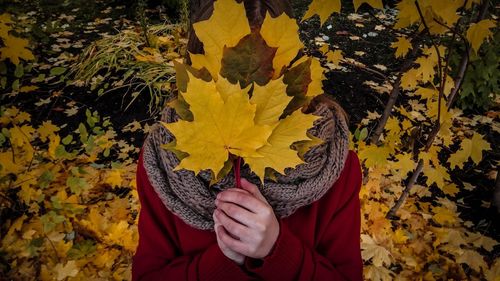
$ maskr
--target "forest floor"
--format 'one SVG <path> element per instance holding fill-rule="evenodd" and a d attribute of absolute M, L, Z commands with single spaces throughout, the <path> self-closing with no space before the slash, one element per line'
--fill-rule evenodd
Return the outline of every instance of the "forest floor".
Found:
<path fill-rule="evenodd" d="M 136 98 L 129 92 L 118 90 L 101 95 L 99 89 L 105 83 L 98 77 L 88 85 L 72 79 L 71 70 L 83 50 L 97 40 L 126 30 L 137 31 L 140 25 L 130 11 L 119 1 L 60 0 L 56 1 L 25 1 L 0 8 L 0 14 L 7 12 L 14 17 L 20 34 L 29 40 L 36 61 L 26 64 L 22 76 L 7 71 L 6 84 L 21 83 L 16 88 L 8 86 L 1 93 L 1 113 L 12 121 L 2 123 L 2 129 L 19 125 L 29 136 L 27 142 L 20 141 L 21 146 L 32 146 L 31 150 L 26 147 L 16 150 L 4 140 L 0 144 L 2 155 L 12 155 L 23 174 L 0 174 L 0 279 L 27 280 L 34 276 L 42 280 L 129 280 L 131 258 L 137 243 L 137 220 L 140 207 L 135 186 L 135 166 L 140 148 L 149 129 L 159 118 L 158 110 L 149 112 L 150 95 L 141 91 Z M 363 202 L 363 246 L 366 278 L 377 280 L 397 277 L 460 278 L 466 274 L 483 279 L 498 278 L 500 247 L 500 216 L 492 202 L 497 168 L 500 160 L 499 101 L 487 111 L 465 111 L 463 117 L 476 122 L 476 129 L 491 145 L 491 150 L 484 153 L 479 166 L 466 164 L 463 170 L 455 170 L 450 173 L 453 182 L 463 188 L 449 196 L 434 186 L 426 188 L 425 179 L 417 181 L 420 187 L 411 195 L 403 221 L 387 221 L 382 215 L 392 206 L 376 206 L 380 216 L 375 223 L 368 213 L 374 211 L 371 201 L 379 201 L 380 197 L 365 197 Z M 300 34 L 307 52 L 321 59 L 325 68 L 324 91 L 336 99 L 348 113 L 352 134 L 363 124 L 372 131 L 376 123 L 366 118 L 371 114 L 383 112 L 395 71 L 401 67 L 402 61 L 394 58 L 394 50 L 389 46 L 396 38 L 387 26 L 395 16 L 389 8 L 384 14 L 352 13 L 352 7 L 344 7 L 345 11 L 331 18 L 321 28 L 316 18 L 300 23 Z M 440 195 L 439 204 L 455 210 L 445 226 L 424 216 L 416 218 L 415 214 L 436 206 L 436 194 Z M 325 43 L 332 50 L 343 50 L 344 63 L 337 67 L 327 62 L 320 49 Z M 146 13 L 150 24 L 162 23 L 165 18 L 159 9 L 151 8 Z M 298 16 L 305 11 L 305 3 L 296 3 L 294 9 Z M 388 237 L 377 239 L 373 229 L 383 229 Z M 396 106 L 407 106 L 410 98 L 400 97 Z M 460 262 L 455 254 L 461 252 L 466 258 Z M 412 229 L 411 223 L 422 224 L 419 229 Z M 452 239 L 464 240 L 463 244 L 453 244 Z M 23 92 L 21 86 L 37 86 Z M 16 68 L 11 64 L 6 64 L 6 69 Z M 458 249 L 439 248 L 444 245 Z M 44 127 L 46 138 L 39 130 Z"/>

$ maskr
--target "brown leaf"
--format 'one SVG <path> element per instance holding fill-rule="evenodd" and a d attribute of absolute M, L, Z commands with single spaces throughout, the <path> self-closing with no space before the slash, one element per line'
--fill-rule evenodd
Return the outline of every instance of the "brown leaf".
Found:
<path fill-rule="evenodd" d="M 255 82 L 260 85 L 265 85 L 272 78 L 274 71 L 272 63 L 277 48 L 269 47 L 259 33 L 253 33 L 246 36 L 234 47 L 229 48 L 224 47 L 222 62 L 221 75 L 234 84 L 238 82 L 243 88 L 253 82 Z"/>

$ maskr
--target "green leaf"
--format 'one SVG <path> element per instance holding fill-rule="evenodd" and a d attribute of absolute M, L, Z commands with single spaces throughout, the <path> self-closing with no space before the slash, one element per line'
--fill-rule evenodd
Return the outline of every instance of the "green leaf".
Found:
<path fill-rule="evenodd" d="M 80 135 L 80 139 L 82 143 L 85 143 L 87 141 L 88 137 L 88 132 L 85 125 L 82 123 L 80 123 L 78 128 Z"/>
<path fill-rule="evenodd" d="M 71 135 L 69 135 L 67 136 L 62 139 L 62 143 L 65 145 L 68 145 L 73 140 L 73 136 Z"/>
<path fill-rule="evenodd" d="M 95 252 L 96 248 L 96 244 L 94 241 L 90 240 L 84 240 L 80 242 L 73 244 L 72 248 L 70 248 L 66 254 L 68 258 L 75 260 L 81 259 L 86 257 Z"/>
<path fill-rule="evenodd" d="M 66 72 L 66 68 L 62 67 L 55 67 L 50 70 L 50 76 L 57 76 L 61 75 Z"/>
<path fill-rule="evenodd" d="M 16 67 L 14 74 L 15 77 L 17 78 L 21 78 L 24 74 L 24 67 L 22 63 L 19 63 Z"/>
<path fill-rule="evenodd" d="M 16 91 L 19 89 L 20 83 L 19 79 L 16 79 L 12 84 L 12 88 L 15 92 Z"/>
<path fill-rule="evenodd" d="M 70 187 L 71 192 L 72 192 L 77 195 L 79 195 L 83 189 L 85 189 L 88 185 L 87 181 L 83 178 L 77 177 L 72 177 L 74 176 L 68 178 L 66 182 L 67 186 Z"/>
<path fill-rule="evenodd" d="M 41 188 L 47 188 L 49 185 L 54 179 L 54 175 L 51 171 L 45 170 L 47 171 L 44 171 L 40 177 L 39 176 L 38 182 Z"/>
<path fill-rule="evenodd" d="M 39 74 L 35 79 L 34 77 L 31 81 L 32 83 L 36 83 L 43 82 L 45 78 L 46 77 L 44 73 L 41 73 L 43 74 Z"/>

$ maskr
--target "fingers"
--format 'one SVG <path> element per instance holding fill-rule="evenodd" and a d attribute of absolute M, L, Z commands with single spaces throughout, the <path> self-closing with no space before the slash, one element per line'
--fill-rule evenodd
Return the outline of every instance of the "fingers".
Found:
<path fill-rule="evenodd" d="M 231 237 L 230 233 L 229 233 L 222 225 L 217 228 L 217 233 L 218 237 L 221 241 L 223 243 L 232 250 L 243 255 L 249 251 L 247 245 L 241 241 Z"/>
<path fill-rule="evenodd" d="M 240 206 L 233 203 L 226 202 L 218 200 L 216 200 L 216 206 L 218 210 L 222 210 L 225 214 L 234 220 L 246 226 L 253 226 L 254 224 L 255 218 L 255 214 Z"/>
<path fill-rule="evenodd" d="M 222 192 L 217 195 L 217 201 L 222 202 L 226 202 L 235 204 L 240 206 L 254 213 L 257 213 L 268 205 L 261 200 L 257 198 L 253 195 L 249 193 L 244 193 L 240 191 L 235 191 L 238 189 L 232 188 Z"/>
<path fill-rule="evenodd" d="M 250 182 L 244 178 L 242 178 L 241 181 L 241 188 L 247 191 L 259 199 L 264 202 L 268 202 L 267 201 L 263 195 L 261 193 L 258 187 Z"/>
<path fill-rule="evenodd" d="M 214 216 L 217 220 L 220 225 L 224 226 L 224 227 L 233 237 L 241 240 L 242 237 L 244 237 L 248 236 L 248 228 L 245 226 L 239 223 L 231 218 L 222 211 L 218 209 L 217 208 L 214 212 Z"/>

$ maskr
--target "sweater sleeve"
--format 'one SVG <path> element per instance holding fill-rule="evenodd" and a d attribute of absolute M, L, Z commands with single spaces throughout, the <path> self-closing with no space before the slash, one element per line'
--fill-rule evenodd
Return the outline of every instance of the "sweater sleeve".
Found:
<path fill-rule="evenodd" d="M 175 240 L 175 222 L 174 215 L 165 207 L 148 180 L 144 166 L 143 166 L 142 151 L 139 159 L 137 171 L 137 189 L 141 205 L 138 224 L 139 242 L 132 263 L 132 280 L 243 280 L 247 278 L 241 267 L 225 256 L 215 242 L 203 250 L 192 255 L 181 255 Z"/>
<path fill-rule="evenodd" d="M 306 245 L 289 229 L 287 225 L 280 221 L 280 233 L 271 254 L 261 260 L 245 259 L 245 265 L 248 270 L 256 274 L 265 280 L 362 280 L 362 263 L 360 245 L 360 209 L 359 192 L 361 184 L 361 171 L 358 157 L 354 152 L 350 151 L 341 175 L 332 188 L 336 197 L 340 196 L 341 203 L 335 207 L 337 209 L 330 221 L 320 222 L 328 224 L 325 231 L 315 249 Z M 332 205 L 325 204 L 326 208 Z"/>

